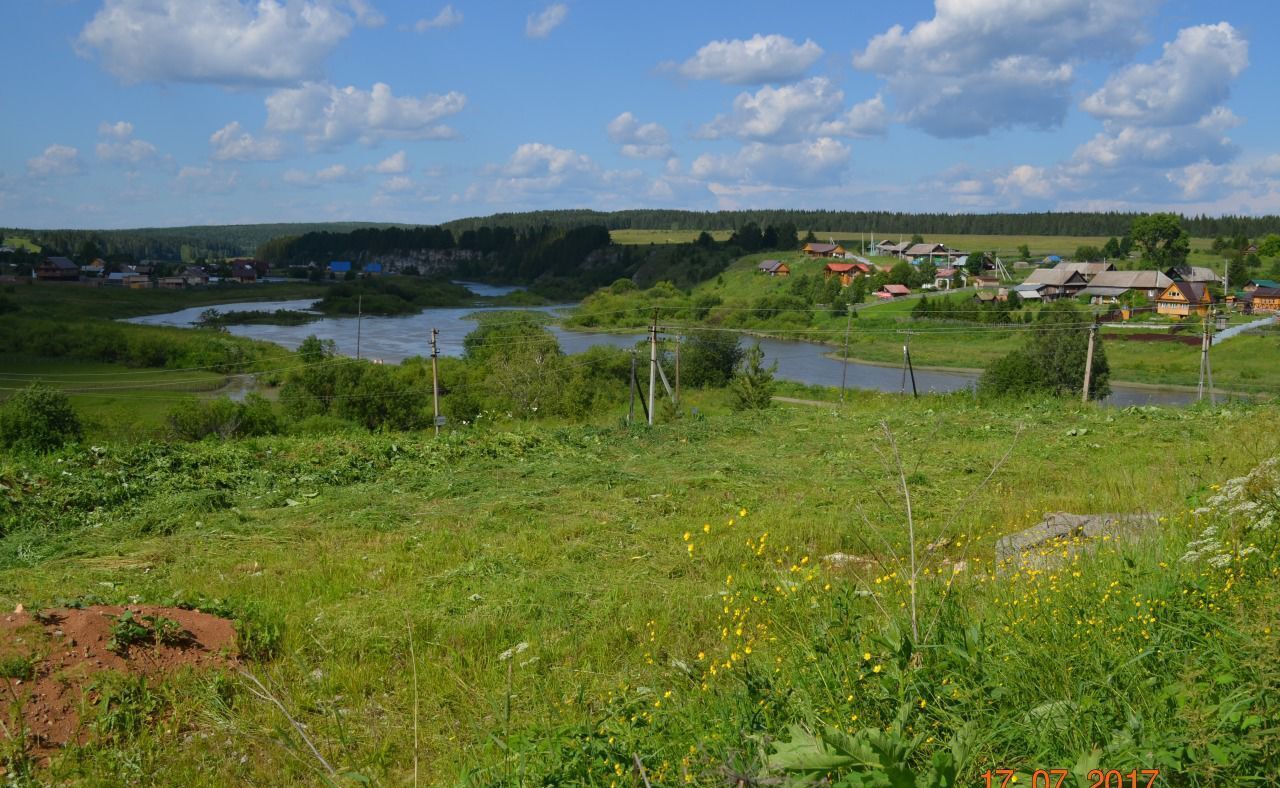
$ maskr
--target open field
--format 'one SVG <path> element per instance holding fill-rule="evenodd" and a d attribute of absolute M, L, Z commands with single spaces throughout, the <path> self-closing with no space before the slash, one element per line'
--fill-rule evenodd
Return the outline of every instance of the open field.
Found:
<path fill-rule="evenodd" d="M 101 712 L 88 711 L 88 744 L 55 755 L 46 779 L 94 785 L 161 780 L 168 784 L 321 784 L 333 779 L 280 711 L 296 720 L 332 770 L 385 784 L 447 784 L 641 784 L 637 758 L 654 784 L 723 784 L 725 768 L 759 775 L 771 743 L 796 722 L 817 730 L 883 730 L 903 707 L 920 736 L 913 770 L 947 748 L 972 720 L 960 784 L 977 784 L 987 768 L 1071 768 L 1090 754 L 1104 769 L 1159 768 L 1172 783 L 1223 783 L 1275 772 L 1280 753 L 1270 732 L 1280 719 L 1274 539 L 1258 555 L 1224 570 L 1178 560 L 1202 526 L 1188 515 L 1219 483 L 1278 451 L 1274 435 L 1251 427 L 1276 421 L 1276 406 L 1232 408 L 1230 412 L 1083 408 L 1059 403 L 986 410 L 961 397 L 901 398 L 856 393 L 844 409 L 799 406 L 747 417 L 688 419 L 655 429 L 518 427 L 451 435 L 357 434 L 67 452 L 46 460 L 0 461 L 0 480 L 25 474 L 22 498 L 7 505 L 0 547 L 0 604 L 38 609 L 57 600 L 171 602 L 253 611 L 278 635 L 271 657 L 247 663 L 281 706 L 257 699 L 236 673 L 180 674 L 116 702 L 119 714 L 149 707 L 153 720 L 107 737 Z M 1140 548 L 1106 548 L 1059 571 L 1001 574 L 991 562 L 996 538 L 1056 511 L 1159 511 L 1162 525 Z M 895 466 L 880 422 L 894 431 L 911 489 L 919 557 L 919 637 L 910 638 L 909 546 Z M 1060 724 L 1027 722 L 1028 709 L 1050 708 Z M 839 566 L 822 559 L 837 552 L 857 559 Z"/>
<path fill-rule="evenodd" d="M 1101 247 L 1110 237 L 1098 236 L 975 235 L 951 234 L 924 234 L 925 241 L 942 243 L 961 250 L 995 250 L 1008 259 L 1015 254 L 1019 246 L 1025 244 L 1036 258 L 1054 254 L 1068 258 L 1079 246 L 1090 245 Z M 686 243 L 695 240 L 700 231 L 668 230 L 628 230 L 611 230 L 613 241 L 621 244 Z M 831 238 L 841 241 L 857 241 L 864 237 L 870 242 L 872 231 L 860 232 L 813 230 L 814 234 L 822 243 Z M 1211 238 L 1192 238 L 1192 250 L 1207 252 L 1213 242 Z M 910 239 L 910 234 L 902 235 L 875 235 L 876 241 L 888 238 L 896 242 Z M 727 240 L 733 232 L 727 229 L 710 232 L 717 241 Z M 803 238 L 809 230 L 801 229 L 798 234 Z"/>
<path fill-rule="evenodd" d="M 74 319 L 93 318 L 118 319 L 180 310 L 185 308 L 231 302 L 268 301 L 324 297 L 329 285 L 302 282 L 254 284 L 250 285 L 226 284 L 178 290 L 147 289 L 137 290 L 122 288 L 92 287 L 75 283 L 27 282 L 6 286 L 13 289 L 0 289 L 0 295 L 6 295 L 21 306 L 43 317 L 57 317 Z"/>
<path fill-rule="evenodd" d="M 613 243 L 629 245 L 665 244 L 688 243 L 696 240 L 702 231 L 694 230 L 648 230 L 621 229 L 609 231 Z M 709 231 L 713 238 L 718 241 L 727 241 L 732 234 L 732 230 Z"/>
<path fill-rule="evenodd" d="M 0 240 L 0 245 L 7 246 L 16 249 L 39 253 L 42 249 L 29 239 L 24 237 L 16 236 L 7 236 Z"/>
<path fill-rule="evenodd" d="M 219 394 L 227 384 L 227 375 L 205 370 L 177 372 L 172 370 L 131 368 L 124 365 L 22 356 L 0 352 L 0 403 L 16 391 L 36 382 L 68 392 L 73 406 L 84 423 L 86 440 L 92 442 L 129 442 L 163 437 L 166 415 L 181 403 Z"/>

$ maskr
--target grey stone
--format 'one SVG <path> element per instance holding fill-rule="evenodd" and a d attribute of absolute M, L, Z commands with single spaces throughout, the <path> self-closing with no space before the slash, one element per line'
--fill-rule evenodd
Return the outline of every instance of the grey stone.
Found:
<path fill-rule="evenodd" d="M 1155 514 L 1119 514 L 1111 513 L 1084 515 L 1057 512 L 1049 514 L 1038 524 L 1022 531 L 1002 537 L 996 544 L 996 564 L 1035 567 L 1041 567 L 1063 562 L 1081 551 L 1091 549 L 1102 541 L 1133 542 L 1159 521 Z"/>

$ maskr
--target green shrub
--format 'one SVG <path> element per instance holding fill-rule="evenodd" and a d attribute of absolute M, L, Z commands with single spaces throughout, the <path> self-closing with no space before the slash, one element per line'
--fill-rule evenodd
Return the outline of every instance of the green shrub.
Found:
<path fill-rule="evenodd" d="M 271 403 L 256 393 L 250 393 L 243 402 L 237 403 L 225 397 L 182 404 L 169 413 L 167 420 L 172 434 L 176 439 L 196 441 L 215 434 L 224 439 L 235 437 L 254 437 L 279 433 L 281 429 L 280 421 Z"/>
<path fill-rule="evenodd" d="M 774 373 L 777 367 L 776 362 L 766 368 L 764 361 L 764 353 L 758 341 L 746 353 L 741 368 L 732 380 L 733 406 L 739 410 L 759 410 L 771 406 L 774 387 Z"/>
<path fill-rule="evenodd" d="M 695 331 L 687 337 L 681 349 L 681 364 L 682 382 L 692 387 L 721 387 L 726 386 L 746 354 L 739 344 L 737 335 L 731 332 Z"/>
<path fill-rule="evenodd" d="M 82 425 L 67 396 L 62 392 L 37 383 L 17 393 L 0 407 L 0 446 L 10 450 L 46 453 L 83 437 Z"/>

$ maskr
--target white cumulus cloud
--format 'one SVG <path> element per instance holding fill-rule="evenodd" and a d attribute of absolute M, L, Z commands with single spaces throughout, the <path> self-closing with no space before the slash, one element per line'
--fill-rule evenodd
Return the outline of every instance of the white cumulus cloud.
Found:
<path fill-rule="evenodd" d="M 115 123 L 104 122 L 99 124 L 99 134 L 107 139 L 96 144 L 95 153 L 100 160 L 136 166 L 142 162 L 157 156 L 158 151 L 155 145 L 147 141 L 133 138 L 134 125 L 126 121 L 119 121 Z"/>
<path fill-rule="evenodd" d="M 115 123 L 103 122 L 99 124 L 98 130 L 100 135 L 117 138 L 122 140 L 131 137 L 135 128 L 132 123 L 125 121 L 118 121 Z"/>
<path fill-rule="evenodd" d="M 189 82 L 234 85 L 287 83 L 320 76 L 324 60 L 358 23 L 375 25 L 380 19 L 367 3 L 332 0 L 130 0 L 105 0 L 102 8 L 82 30 L 76 42 L 79 53 L 98 56 L 104 67 L 125 82 Z"/>
<path fill-rule="evenodd" d="M 401 150 L 378 163 L 371 168 L 374 173 L 384 174 L 398 175 L 408 172 L 409 168 L 405 151 Z"/>
<path fill-rule="evenodd" d="M 464 18 L 462 13 L 457 10 L 449 3 L 443 7 L 434 17 L 419 19 L 414 25 L 414 29 L 418 32 L 426 32 L 430 30 L 450 28 L 461 24 Z"/>
<path fill-rule="evenodd" d="M 815 140 L 782 145 L 772 145 L 756 142 L 745 145 L 734 154 L 704 154 L 693 160 L 689 173 L 695 178 L 708 181 L 736 181 L 786 186 L 834 185 L 839 183 L 850 158 L 850 149 L 844 142 L 830 138 L 820 138 Z"/>
<path fill-rule="evenodd" d="M 656 122 L 642 123 L 630 112 L 623 112 L 610 122 L 606 128 L 609 140 L 619 145 L 621 154 L 631 158 L 650 159 L 668 159 L 672 154 L 669 131 Z"/>
<path fill-rule="evenodd" d="M 822 47 L 807 38 L 801 45 L 787 37 L 775 34 L 765 36 L 758 34 L 749 39 L 721 40 L 710 42 L 699 49 L 696 54 L 674 69 L 685 78 L 704 80 L 716 80 L 727 84 L 748 85 L 787 81 L 799 77 L 823 55 Z"/>
<path fill-rule="evenodd" d="M 531 14 L 527 17 L 525 31 L 526 36 L 533 38 L 545 38 L 566 20 L 568 13 L 568 6 L 564 3 L 553 3 L 537 14 Z"/>
<path fill-rule="evenodd" d="M 1160 58 L 1153 63 L 1132 65 L 1112 75 L 1101 89 L 1084 100 L 1081 105 L 1084 110 L 1101 119 L 1142 126 L 1164 126 L 1194 123 L 1210 109 L 1228 99 L 1232 83 L 1248 65 L 1248 44 L 1230 24 L 1223 22 L 1215 25 L 1202 25 L 1181 30 L 1174 41 L 1165 44 Z"/>
<path fill-rule="evenodd" d="M 283 152 L 283 146 L 280 140 L 272 137 L 256 137 L 242 128 L 238 121 L 233 121 L 212 134 L 209 140 L 212 149 L 211 158 L 221 161 L 271 161 L 280 158 Z"/>
<path fill-rule="evenodd" d="M 908 29 L 898 24 L 871 39 L 866 49 L 853 57 L 854 67 L 883 77 L 902 120 L 938 138 L 979 136 L 998 128 L 1021 126 L 1044 129 L 1060 126 L 1070 102 L 1076 64 L 1086 59 L 1110 59 L 1132 52 L 1142 41 L 1142 22 L 1156 9 L 1159 0 L 935 0 L 935 16 Z"/>
<path fill-rule="evenodd" d="M 46 177 L 71 175 L 79 173 L 81 168 L 81 162 L 78 149 L 74 147 L 58 144 L 51 144 L 40 155 L 27 160 L 26 164 L 28 173 L 34 177 Z"/>
<path fill-rule="evenodd" d="M 466 106 L 466 96 L 456 91 L 442 95 L 430 94 L 420 97 L 397 97 L 386 83 L 376 83 L 367 91 L 351 86 L 340 88 L 327 83 L 307 83 L 299 87 L 279 90 L 267 98 L 267 128 L 274 132 L 302 133 L 312 147 L 336 146 L 357 140 L 368 146 L 384 139 L 447 139 L 455 136 L 454 130 L 438 121 L 459 112 Z"/>
<path fill-rule="evenodd" d="M 872 136 L 884 133 L 888 120 L 883 100 L 877 97 L 844 112 L 844 93 L 825 77 L 816 77 L 797 83 L 778 87 L 766 86 L 753 93 L 745 92 L 735 97 L 731 113 L 718 116 L 699 130 L 699 136 L 710 139 L 730 137 L 745 140 L 767 142 L 794 142 L 817 136 Z"/>

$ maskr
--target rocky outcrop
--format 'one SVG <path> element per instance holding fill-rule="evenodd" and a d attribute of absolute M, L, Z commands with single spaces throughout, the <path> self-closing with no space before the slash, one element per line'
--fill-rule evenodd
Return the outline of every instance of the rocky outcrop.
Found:
<path fill-rule="evenodd" d="M 1044 567 L 1068 561 L 1076 554 L 1095 548 L 1099 543 L 1112 541 L 1127 542 L 1136 541 L 1143 532 L 1155 526 L 1158 520 L 1154 514 L 1105 514 L 1081 515 L 1059 512 L 1049 514 L 1038 524 L 1022 531 L 1002 537 L 996 544 L 996 564 L 1006 567 Z"/>

